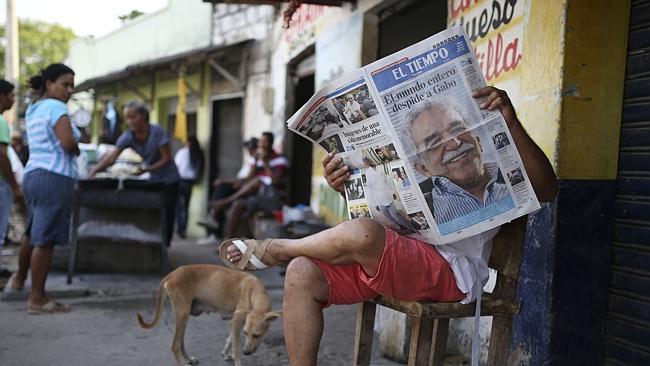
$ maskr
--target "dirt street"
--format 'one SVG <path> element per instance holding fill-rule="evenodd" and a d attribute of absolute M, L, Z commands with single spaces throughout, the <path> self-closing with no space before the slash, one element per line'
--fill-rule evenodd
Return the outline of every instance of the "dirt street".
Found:
<path fill-rule="evenodd" d="M 170 349 L 173 333 L 173 316 L 169 310 L 169 303 L 165 300 L 165 311 L 157 328 L 148 331 L 139 328 L 135 316 L 136 311 L 142 312 L 146 320 L 151 319 L 154 308 L 154 294 L 160 279 L 160 275 L 82 274 L 76 276 L 71 286 L 65 285 L 65 274 L 55 271 L 48 280 L 48 289 L 58 293 L 62 301 L 73 305 L 73 310 L 68 314 L 34 316 L 27 314 L 24 301 L 19 294 L 12 294 L 9 300 L 0 301 L 0 364 L 4 366 L 147 365 L 175 365 Z M 325 310 L 325 331 L 319 356 L 319 366 L 351 365 L 354 338 L 356 306 L 338 306 Z M 199 359 L 201 365 L 233 365 L 224 361 L 220 354 L 228 332 L 228 324 L 217 315 L 209 314 L 190 318 L 186 334 L 186 347 L 189 354 Z M 244 365 L 288 365 L 281 321 L 275 321 L 255 354 L 243 357 Z M 212 247 L 199 247 L 188 241 L 175 241 L 170 251 L 170 261 L 173 267 L 191 263 L 218 263 Z M 268 288 L 275 308 L 280 308 L 282 299 L 282 279 L 277 268 L 258 273 Z M 375 355 L 373 365 L 400 365 L 380 357 L 375 341 Z M 15 256 L 8 255 L 2 258 L 11 270 L 15 268 Z M 80 289 L 90 289 L 90 296 L 66 298 L 77 294 Z"/>

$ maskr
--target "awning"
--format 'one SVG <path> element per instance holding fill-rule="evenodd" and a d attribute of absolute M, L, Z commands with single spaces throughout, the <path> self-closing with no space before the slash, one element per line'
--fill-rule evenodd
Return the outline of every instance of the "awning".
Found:
<path fill-rule="evenodd" d="M 97 77 L 86 80 L 75 86 L 75 92 L 84 91 L 101 85 L 120 80 L 125 79 L 135 74 L 145 71 L 151 71 L 176 62 L 183 61 L 191 63 L 199 62 L 216 56 L 224 50 L 236 48 L 244 45 L 250 42 L 250 39 L 242 42 L 227 45 L 211 46 L 192 50 L 181 53 L 139 63 L 130 65 L 121 70 Z"/>
<path fill-rule="evenodd" d="M 239 4 L 262 5 L 279 5 L 283 3 L 288 3 L 290 0 L 203 0 L 203 2 L 208 2 L 214 4 Z M 300 0 L 299 2 L 303 4 L 328 5 L 326 6 L 341 6 L 346 3 L 351 4 L 356 4 L 358 0 Z"/>

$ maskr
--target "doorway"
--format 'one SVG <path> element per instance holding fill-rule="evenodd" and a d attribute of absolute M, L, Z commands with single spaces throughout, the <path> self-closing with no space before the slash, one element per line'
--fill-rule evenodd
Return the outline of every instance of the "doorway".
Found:
<path fill-rule="evenodd" d="M 212 132 L 210 142 L 209 169 L 209 197 L 212 193 L 212 182 L 218 177 L 235 177 L 237 174 L 242 164 L 242 98 L 232 98 L 230 99 L 221 99 L 212 101 Z"/>
<path fill-rule="evenodd" d="M 382 58 L 439 32 L 447 28 L 447 1 L 413 0 L 403 0 L 384 8 L 377 13 L 379 19 L 378 36 L 379 40 L 378 45 L 378 59 Z"/>
<path fill-rule="evenodd" d="M 285 141 L 285 153 L 291 164 L 291 172 L 289 180 L 289 190 L 288 205 L 293 206 L 299 204 L 303 204 L 309 206 L 311 195 L 312 161 L 313 157 L 313 143 L 295 133 L 289 132 Z M 292 108 L 288 109 L 289 117 L 304 105 L 315 92 L 314 59 L 313 54 L 299 63 L 289 75 L 293 83 L 293 94 L 294 100 Z"/>
<path fill-rule="evenodd" d="M 311 198 L 311 185 L 312 165 L 313 145 L 310 141 L 295 133 L 289 132 L 286 144 L 287 155 L 291 164 L 291 170 L 293 173 L 289 179 L 289 205 L 294 206 L 300 204 L 308 206 Z M 296 77 L 297 81 L 294 85 L 293 91 L 294 99 L 294 105 L 291 114 L 295 113 L 301 107 L 309 100 L 314 93 L 314 73 L 300 77 Z"/>

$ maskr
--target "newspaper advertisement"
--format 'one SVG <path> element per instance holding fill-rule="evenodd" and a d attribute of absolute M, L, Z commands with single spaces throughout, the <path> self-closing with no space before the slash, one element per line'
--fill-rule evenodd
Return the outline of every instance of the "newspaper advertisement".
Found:
<path fill-rule="evenodd" d="M 498 226 L 540 208 L 538 202 L 508 128 L 500 112 L 479 109 L 482 100 L 471 97 L 472 91 L 487 85 L 461 26 L 455 26 L 335 80 L 315 94 L 287 123 L 290 129 L 340 157 L 352 174 L 345 184 L 345 192 L 350 219 L 367 216 L 400 233 L 436 245 L 442 245 L 469 237 Z"/>

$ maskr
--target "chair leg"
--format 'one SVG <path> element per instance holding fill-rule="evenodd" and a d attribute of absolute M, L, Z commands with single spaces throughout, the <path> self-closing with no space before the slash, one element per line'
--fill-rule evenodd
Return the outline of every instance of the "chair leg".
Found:
<path fill-rule="evenodd" d="M 167 218 L 167 214 L 166 195 L 164 190 L 160 194 L 160 201 L 161 207 L 159 207 L 159 211 L 160 233 L 161 241 L 160 245 L 161 267 L 161 276 L 165 276 L 170 270 L 169 266 L 167 250 L 168 248 L 168 244 L 172 239 L 168 237 L 167 228 L 168 223 Z"/>
<path fill-rule="evenodd" d="M 77 260 L 78 252 L 78 232 L 80 208 L 80 200 L 78 191 L 76 191 L 74 200 L 73 205 L 70 228 L 69 229 L 69 233 L 70 251 L 68 261 L 67 278 L 66 282 L 69 286 L 72 282 L 72 278 L 74 274 Z"/>
<path fill-rule="evenodd" d="M 410 317 L 411 323 L 411 336 L 408 363 L 409 366 L 441 366 L 443 365 L 446 348 L 449 319 L 427 319 L 414 317 Z"/>
<path fill-rule="evenodd" d="M 490 338 L 490 342 L 487 366 L 502 366 L 508 364 L 509 348 L 512 330 L 512 325 L 513 315 L 507 314 L 499 314 L 493 316 Z"/>
<path fill-rule="evenodd" d="M 446 356 L 448 334 L 449 324 L 449 318 L 444 318 L 442 319 L 436 319 L 433 330 L 433 334 L 431 352 L 429 359 L 432 366 L 442 366 L 444 362 L 445 354 Z"/>
<path fill-rule="evenodd" d="M 354 352 L 353 361 L 353 366 L 369 366 L 371 357 L 374 332 L 374 324 L 376 309 L 376 305 L 371 302 L 365 302 L 358 305 Z"/>

